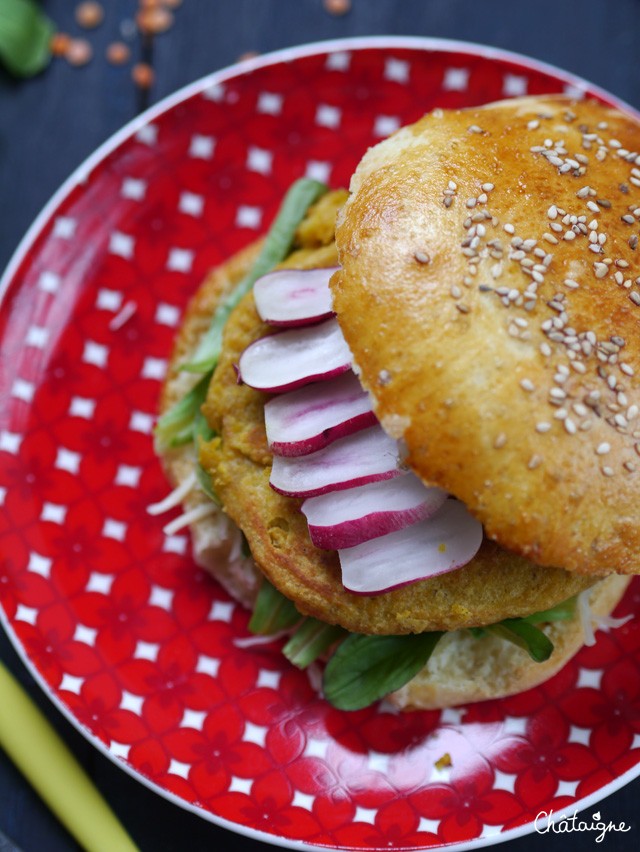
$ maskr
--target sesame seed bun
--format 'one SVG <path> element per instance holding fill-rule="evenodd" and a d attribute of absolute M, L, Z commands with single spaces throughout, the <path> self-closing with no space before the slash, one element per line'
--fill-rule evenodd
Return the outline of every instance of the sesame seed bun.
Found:
<path fill-rule="evenodd" d="M 342 270 L 331 279 L 338 320 L 384 427 L 406 442 L 409 464 L 425 482 L 441 487 L 463 501 L 484 526 L 487 535 L 508 550 L 543 566 L 558 566 L 589 576 L 640 572 L 640 263 L 637 249 L 640 215 L 640 124 L 632 118 L 588 100 L 577 104 L 563 97 L 531 97 L 460 111 L 435 111 L 367 152 L 351 181 L 351 196 L 339 218 L 336 236 Z"/>

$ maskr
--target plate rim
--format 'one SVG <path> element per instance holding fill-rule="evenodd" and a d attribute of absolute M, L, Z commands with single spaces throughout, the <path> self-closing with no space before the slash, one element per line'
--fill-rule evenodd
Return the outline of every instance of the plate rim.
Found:
<path fill-rule="evenodd" d="M 104 141 L 72 171 L 41 209 L 13 252 L 0 278 L 0 310 L 18 270 L 54 211 L 71 192 L 89 178 L 93 169 L 142 128 L 181 103 L 216 85 L 259 69 L 316 55 L 370 49 L 388 50 L 405 49 L 427 52 L 456 52 L 482 58 L 514 63 L 537 72 L 551 75 L 580 91 L 588 90 L 612 103 L 619 109 L 640 119 L 640 111 L 616 95 L 578 75 L 547 62 L 514 51 L 470 41 L 427 36 L 381 35 L 367 35 L 317 41 L 282 48 L 231 64 L 203 76 L 170 93 L 129 121 Z M 27 655 L 2 606 L 0 606 L 0 624 L 21 661 L 42 691 L 69 723 L 99 752 L 136 781 L 171 803 L 226 830 L 272 846 L 305 852 L 336 848 L 279 837 L 238 823 L 198 807 L 156 783 L 113 753 L 102 740 L 79 720 L 52 689 Z M 468 852 L 536 833 L 535 819 L 524 824 L 496 834 L 438 846 L 401 847 L 404 852 L 445 849 L 449 852 Z M 640 762 L 598 790 L 571 805 L 576 813 L 592 806 L 618 791 L 640 775 Z M 554 824 L 565 818 L 565 808 L 549 821 Z M 372 846 L 367 852 L 381 852 Z"/>

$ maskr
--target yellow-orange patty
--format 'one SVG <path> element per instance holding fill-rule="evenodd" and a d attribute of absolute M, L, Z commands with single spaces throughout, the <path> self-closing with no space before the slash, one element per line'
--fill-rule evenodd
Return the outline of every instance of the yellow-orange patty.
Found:
<path fill-rule="evenodd" d="M 271 459 L 264 430 L 263 409 L 267 396 L 238 383 L 234 366 L 248 343 L 268 331 L 257 314 L 250 294 L 232 314 L 225 330 L 223 352 L 203 409 L 211 426 L 219 433 L 219 437 L 201 446 L 200 457 L 227 512 L 245 534 L 257 564 L 270 581 L 304 612 L 356 632 L 394 634 L 456 628 L 488 623 L 548 608 L 588 587 L 593 582 L 560 569 L 538 567 L 486 540 L 472 563 L 457 571 L 376 596 L 353 595 L 342 587 L 337 553 L 316 549 L 310 541 L 304 516 L 300 513 L 300 501 L 277 494 L 269 486 Z M 326 219 L 320 216 L 317 229 L 313 227 L 313 213 L 300 233 L 300 248 L 288 260 L 287 265 L 306 267 L 336 264 L 335 247 L 330 243 L 323 245 L 331 234 L 319 224 Z"/>

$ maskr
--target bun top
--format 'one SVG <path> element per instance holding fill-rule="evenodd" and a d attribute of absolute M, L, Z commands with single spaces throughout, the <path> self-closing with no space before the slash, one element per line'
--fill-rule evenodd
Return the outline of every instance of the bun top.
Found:
<path fill-rule="evenodd" d="M 336 235 L 342 269 L 332 279 L 334 307 L 365 387 L 371 392 L 383 427 L 407 444 L 407 462 L 425 482 L 439 486 L 465 502 L 497 543 L 542 565 L 552 565 L 587 574 L 640 573 L 640 124 L 635 119 L 592 101 L 575 103 L 561 96 L 506 101 L 471 110 L 434 112 L 368 151 L 352 178 L 350 198 L 339 217 Z"/>

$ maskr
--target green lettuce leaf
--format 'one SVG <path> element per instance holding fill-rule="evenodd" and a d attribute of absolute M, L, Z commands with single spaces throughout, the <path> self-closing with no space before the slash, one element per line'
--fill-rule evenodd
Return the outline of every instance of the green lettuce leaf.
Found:
<path fill-rule="evenodd" d="M 549 659 L 554 647 L 551 641 L 541 629 L 522 619 L 511 619 L 486 627 L 487 632 L 491 633 L 511 642 L 526 651 L 535 662 L 542 662 Z"/>
<path fill-rule="evenodd" d="M 255 604 L 254 609 L 249 625 L 249 629 L 253 634 L 270 635 L 294 626 L 301 620 L 302 616 L 291 601 L 283 595 L 264 578 L 261 584 Z"/>
<path fill-rule="evenodd" d="M 155 436 L 160 448 L 174 448 L 191 442 L 194 438 L 194 422 L 205 399 L 212 373 L 210 372 L 199 380 L 197 384 L 180 400 L 176 403 L 163 415 L 159 419 L 155 429 Z"/>
<path fill-rule="evenodd" d="M 324 694 L 328 701 L 338 709 L 355 710 L 366 707 L 407 683 L 425 666 L 443 633 L 437 632 L 401 636 L 370 636 L 351 633 L 338 647 L 327 664 L 324 675 Z"/>
<path fill-rule="evenodd" d="M 316 660 L 326 651 L 340 639 L 348 635 L 348 631 L 336 625 L 331 625 L 308 616 L 296 630 L 283 649 L 284 656 L 296 667 L 303 669 Z"/>
<path fill-rule="evenodd" d="M 182 365 L 182 370 L 207 373 L 215 368 L 221 352 L 223 330 L 232 311 L 251 288 L 256 280 L 286 258 L 290 251 L 297 227 L 311 205 L 329 190 L 325 185 L 310 179 L 304 178 L 297 181 L 291 186 L 267 235 L 261 251 L 249 273 L 238 283 L 234 289 L 220 304 L 215 312 L 209 329 L 202 337 L 195 353 L 190 361 Z"/>

